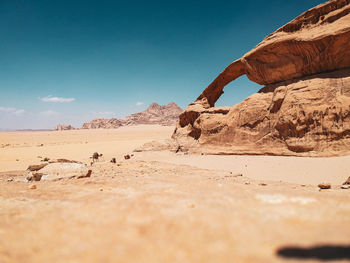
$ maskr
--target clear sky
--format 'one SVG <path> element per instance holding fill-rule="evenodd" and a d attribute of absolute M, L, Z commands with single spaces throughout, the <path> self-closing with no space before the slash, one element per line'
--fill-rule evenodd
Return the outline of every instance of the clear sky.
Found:
<path fill-rule="evenodd" d="M 96 117 L 118 118 L 143 110 L 151 103 L 167 104 L 173 101 L 183 108 L 196 99 L 214 78 L 228 65 L 258 44 L 263 38 L 308 9 L 325 1 L 307 0 L 280 1 L 240 0 L 223 1 L 219 0 L 178 0 L 174 1 L 136 0 L 131 1 L 105 0 L 0 0 L 0 129 L 34 129 L 53 128 L 57 123 L 70 124 L 79 128 L 82 123 Z M 225 93 L 215 105 L 219 106 L 232 106 L 258 90 L 260 86 L 243 77 L 227 85 Z"/>

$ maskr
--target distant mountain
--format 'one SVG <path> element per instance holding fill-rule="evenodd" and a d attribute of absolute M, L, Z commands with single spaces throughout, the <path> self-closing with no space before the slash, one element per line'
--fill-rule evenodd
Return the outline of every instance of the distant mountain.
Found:
<path fill-rule="evenodd" d="M 107 119 L 99 118 L 95 119 L 90 122 L 84 123 L 82 127 L 83 129 L 112 128 L 117 128 L 122 126 L 126 126 L 144 124 L 157 124 L 167 126 L 177 125 L 176 124 L 179 114 L 183 111 L 180 107 L 173 102 L 172 102 L 167 105 L 160 105 L 156 103 L 152 103 L 145 111 L 133 114 L 122 119 L 115 119 L 117 118 Z"/>

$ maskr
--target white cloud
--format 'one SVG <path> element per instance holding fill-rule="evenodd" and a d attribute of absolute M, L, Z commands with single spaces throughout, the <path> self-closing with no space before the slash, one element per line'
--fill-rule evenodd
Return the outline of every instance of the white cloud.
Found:
<path fill-rule="evenodd" d="M 75 98 L 70 98 L 56 97 L 51 96 L 53 95 L 48 95 L 50 96 L 47 96 L 43 98 L 41 98 L 39 97 L 40 100 L 44 102 L 48 102 L 61 103 L 67 103 L 72 102 L 76 100 Z"/>
<path fill-rule="evenodd" d="M 138 102 L 137 101 L 136 106 L 140 106 L 144 104 L 143 102 Z"/>
<path fill-rule="evenodd" d="M 22 109 L 18 109 L 11 107 L 0 107 L 0 112 L 11 114 L 16 116 L 20 116 L 24 114 L 26 111 Z"/>
<path fill-rule="evenodd" d="M 48 110 L 40 112 L 41 115 L 47 116 L 51 117 L 49 116 L 55 116 L 59 114 L 60 113 L 51 110 Z"/>

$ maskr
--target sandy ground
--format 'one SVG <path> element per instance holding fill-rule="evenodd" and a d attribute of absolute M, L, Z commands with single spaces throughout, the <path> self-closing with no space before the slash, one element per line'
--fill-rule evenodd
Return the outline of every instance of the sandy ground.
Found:
<path fill-rule="evenodd" d="M 0 165 L 2 171 L 0 175 L 0 262 L 196 262 L 305 262 L 319 262 L 327 259 L 336 262 L 350 261 L 350 189 L 340 189 L 340 183 L 349 176 L 349 157 L 327 158 L 308 158 L 253 156 L 192 156 L 167 152 L 137 153 L 129 160 L 122 160 L 122 156 L 146 141 L 169 138 L 173 128 L 156 126 L 126 127 L 118 130 L 96 130 L 53 132 L 0 132 Z M 38 156 L 53 158 L 65 158 L 88 162 L 90 154 L 95 151 L 103 153 L 106 160 L 87 167 L 92 170 L 91 178 L 35 182 L 36 189 L 28 189 L 33 183 L 24 182 L 25 175 L 23 171 L 14 172 L 9 170 L 23 170 L 30 164 L 40 163 Z M 332 182 L 332 189 L 319 191 L 315 183 L 322 181 Z M 108 163 L 111 157 L 117 157 L 118 164 Z M 244 176 L 235 177 L 239 171 Z"/>
<path fill-rule="evenodd" d="M 131 152 L 140 145 L 153 140 L 168 138 L 175 128 L 155 125 L 139 125 L 141 126 L 124 127 L 117 129 L 77 130 L 65 131 L 37 131 L 15 132 L 0 132 L 0 171 L 19 170 L 25 169 L 31 164 L 36 163 L 45 157 L 53 159 L 64 158 L 76 160 L 88 163 L 92 153 L 96 152 L 103 153 L 105 160 L 109 160 L 113 157 L 120 159 L 126 154 Z"/>

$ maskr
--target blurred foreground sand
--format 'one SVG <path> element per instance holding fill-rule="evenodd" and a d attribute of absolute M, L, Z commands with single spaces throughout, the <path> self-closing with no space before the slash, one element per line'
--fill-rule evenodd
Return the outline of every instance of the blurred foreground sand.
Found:
<path fill-rule="evenodd" d="M 163 152 L 139 152 L 129 160 L 123 160 L 122 156 L 129 153 L 135 148 L 148 141 L 166 139 L 172 135 L 173 127 L 149 126 L 140 126 L 109 130 L 88 130 L 53 132 L 0 132 L 0 199 L 0 262 L 204 262 L 299 262 L 297 255 L 281 256 L 288 246 L 307 251 L 316 246 L 340 246 L 350 251 L 350 189 L 340 189 L 340 185 L 349 175 L 350 157 L 324 158 L 275 157 L 267 156 L 196 156 Z M 92 165 L 92 177 L 83 179 L 63 179 L 59 181 L 45 181 L 35 182 L 37 189 L 29 189 L 21 171 L 13 172 L 8 171 L 26 169 L 29 164 L 39 164 L 41 158 L 64 158 L 87 162 L 94 151 L 103 152 L 105 161 Z M 332 189 L 319 191 L 316 185 L 320 181 L 332 182 Z M 307 262 L 319 262 L 322 258 L 315 256 Z M 118 165 L 108 161 L 116 156 Z M 235 177 L 235 173 L 243 173 L 241 177 Z M 346 255 L 338 259 L 350 260 Z"/>

